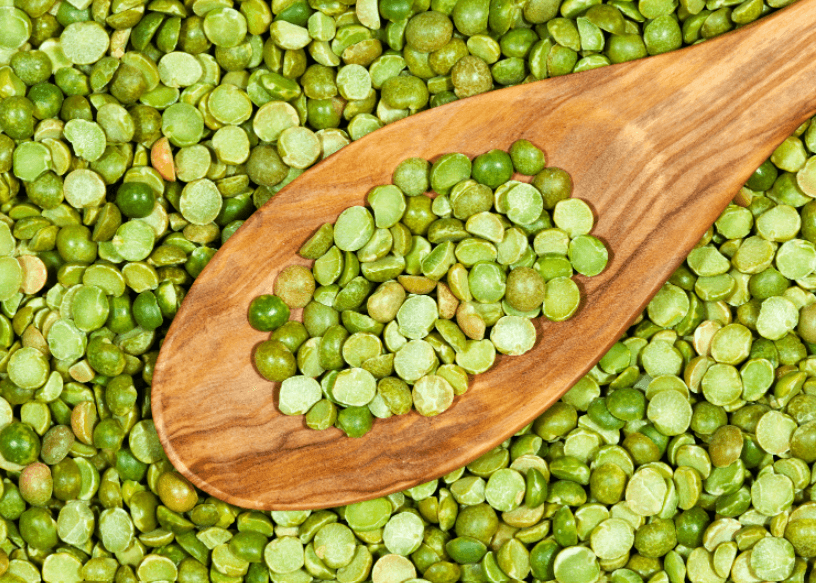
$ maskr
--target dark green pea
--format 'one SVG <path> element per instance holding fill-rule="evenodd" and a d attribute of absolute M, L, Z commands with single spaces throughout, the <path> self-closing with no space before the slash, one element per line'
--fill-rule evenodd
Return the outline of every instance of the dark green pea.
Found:
<path fill-rule="evenodd" d="M 325 99 L 307 99 L 307 115 L 308 123 L 313 129 L 318 130 L 334 128 L 339 127 L 342 119 L 346 101 L 341 98 L 335 97 Z"/>
<path fill-rule="evenodd" d="M 527 471 L 526 478 L 526 487 L 524 503 L 528 508 L 536 508 L 545 502 L 548 494 L 548 483 L 541 472 L 535 468 L 531 468 Z"/>
<path fill-rule="evenodd" d="M 229 546 L 230 551 L 236 556 L 251 563 L 261 563 L 263 560 L 263 554 L 264 548 L 268 542 L 268 538 L 261 533 L 248 531 L 238 533 L 230 539 Z"/>
<path fill-rule="evenodd" d="M 54 425 L 45 434 L 42 439 L 41 458 L 47 465 L 54 465 L 58 463 L 67 456 L 71 448 L 75 441 L 75 437 L 70 427 L 63 425 Z"/>
<path fill-rule="evenodd" d="M 698 506 L 684 511 L 674 519 L 677 542 L 690 548 L 694 548 L 699 547 L 702 543 L 704 533 L 711 520 L 707 512 L 702 508 Z"/>
<path fill-rule="evenodd" d="M 139 294 L 133 302 L 132 311 L 135 320 L 138 325 L 147 330 L 154 330 L 163 324 L 163 317 L 156 296 L 153 292 L 148 290 Z"/>
<path fill-rule="evenodd" d="M 727 423 L 727 416 L 723 408 L 712 404 L 706 401 L 700 401 L 693 406 L 691 429 L 695 432 L 701 435 L 711 435 L 720 427 Z"/>
<path fill-rule="evenodd" d="M 20 494 L 16 485 L 8 480 L 4 480 L 4 491 L 0 499 L 0 516 L 9 521 L 16 521 L 25 510 L 27 506 L 25 501 Z M 8 526 L 14 526 L 13 522 Z"/>
<path fill-rule="evenodd" d="M 59 253 L 63 260 L 67 262 L 79 262 L 89 264 L 95 260 L 97 255 L 97 244 L 91 240 L 91 231 L 85 225 L 69 225 L 61 228 L 57 235 L 56 242 L 56 246 Z"/>
<path fill-rule="evenodd" d="M 53 488 L 53 494 L 55 499 L 66 501 L 76 499 L 81 490 L 82 482 L 81 474 L 78 466 L 73 458 L 67 457 L 58 463 L 52 466 Z"/>
<path fill-rule="evenodd" d="M 430 226 L 437 218 L 431 210 L 432 200 L 426 196 L 412 196 L 407 199 L 406 209 L 402 219 L 403 224 L 410 230 L 412 234 L 421 236 L 425 234 Z"/>
<path fill-rule="evenodd" d="M 53 209 L 60 205 L 64 200 L 63 179 L 52 171 L 47 171 L 36 179 L 35 181 L 28 184 L 27 193 L 31 201 L 44 209 Z"/>
<path fill-rule="evenodd" d="M 40 439 L 36 432 L 28 424 L 15 421 L 4 427 L 0 433 L 0 454 L 7 460 L 12 463 L 24 466 L 36 461 L 39 456 L 41 444 Z"/>
<path fill-rule="evenodd" d="M 115 202 L 121 213 L 130 218 L 142 218 L 148 216 L 153 210 L 155 203 L 155 195 L 152 188 L 146 183 L 137 181 L 123 183 L 117 191 Z"/>
<path fill-rule="evenodd" d="M 272 332 L 269 339 L 277 340 L 283 343 L 290 352 L 295 353 L 305 341 L 309 339 L 309 335 L 303 323 L 291 320 L 284 323 L 283 325 Z"/>
<path fill-rule="evenodd" d="M 87 350 L 88 358 L 88 362 L 93 369 L 98 373 L 105 376 L 115 376 L 120 374 L 124 371 L 125 363 L 125 358 L 121 349 L 106 338 L 96 337 L 89 342 Z"/>
<path fill-rule="evenodd" d="M 755 171 L 745 184 L 752 190 L 757 191 L 765 191 L 771 188 L 778 175 L 778 171 L 777 169 L 770 160 L 766 160 Z"/>
<path fill-rule="evenodd" d="M 126 447 L 116 451 L 116 462 L 115 467 L 121 479 L 126 480 L 140 481 L 144 479 L 148 466 L 136 458 L 133 454 L 130 448 Z"/>
<path fill-rule="evenodd" d="M 93 434 L 93 445 L 99 449 L 116 450 L 120 447 L 125 435 L 124 429 L 120 421 L 115 418 L 111 417 L 102 420 L 94 427 Z"/>
<path fill-rule="evenodd" d="M 409 0 L 379 0 L 379 10 L 382 17 L 390 21 L 395 22 L 403 20 L 407 18 L 411 15 L 412 5 L 413 3 Z"/>
<path fill-rule="evenodd" d="M 136 326 L 131 307 L 131 300 L 129 295 L 125 294 L 117 297 L 111 296 L 108 298 L 109 306 L 109 315 L 105 326 L 116 334 L 122 334 L 131 330 Z"/>
<path fill-rule="evenodd" d="M 23 51 L 15 53 L 10 60 L 10 64 L 14 72 L 26 85 L 31 86 L 48 80 L 52 72 L 52 67 L 51 60 L 45 52 L 37 50 Z"/>
<path fill-rule="evenodd" d="M 284 164 L 275 148 L 268 145 L 259 145 L 252 149 L 250 155 L 249 159 L 246 164 L 247 173 L 252 181 L 259 185 L 266 186 L 274 186 L 282 181 L 286 176 L 288 172 L 288 167 Z"/>
<path fill-rule="evenodd" d="M 459 537 L 467 536 L 478 540 L 485 544 L 489 544 L 490 540 L 499 528 L 499 519 L 494 509 L 484 503 L 474 505 L 461 508 L 456 520 L 454 528 L 455 534 Z"/>
<path fill-rule="evenodd" d="M 157 493 L 164 505 L 173 512 L 183 513 L 192 509 L 198 501 L 198 496 L 192 484 L 183 476 L 173 471 L 169 471 L 162 474 L 159 478 L 157 484 Z"/>
<path fill-rule="evenodd" d="M 264 378 L 271 381 L 280 382 L 294 375 L 297 371 L 297 362 L 293 353 L 281 342 L 277 340 L 268 340 L 258 345 L 254 354 L 254 362 L 257 369 Z"/>
<path fill-rule="evenodd" d="M 46 13 L 32 19 L 32 33 L 29 40 L 34 47 L 39 47 L 45 41 L 59 36 L 62 30 L 62 27 L 54 15 Z"/>
<path fill-rule="evenodd" d="M 523 58 L 527 57 L 534 44 L 540 39 L 537 33 L 533 30 L 529 28 L 515 28 L 505 33 L 499 41 L 502 54 L 508 57 L 512 57 Z"/>
<path fill-rule="evenodd" d="M 21 96 L 11 96 L 4 99 L 0 100 L 0 128 L 10 137 L 14 139 L 19 140 L 30 138 L 34 133 L 34 107 L 32 102 L 28 98 Z"/>
<path fill-rule="evenodd" d="M 508 181 L 512 177 L 513 169 L 513 164 L 510 155 L 504 151 L 495 149 L 478 156 L 473 160 L 472 167 L 472 177 L 478 182 L 494 189 L 500 185 Z"/>
<path fill-rule="evenodd" d="M 559 401 L 552 406 L 533 422 L 533 431 L 543 439 L 548 441 L 553 440 L 564 435 L 577 426 L 577 410 L 571 405 Z"/>
<path fill-rule="evenodd" d="M 527 140 L 522 139 L 512 143 L 509 153 L 515 170 L 520 173 L 525 175 L 532 176 L 536 175 L 543 170 L 546 163 L 544 152 Z"/>
<path fill-rule="evenodd" d="M 624 388 L 611 392 L 607 398 L 606 405 L 610 413 L 617 418 L 626 421 L 633 421 L 642 419 L 645 413 L 646 401 L 644 393 L 634 388 Z"/>
<path fill-rule="evenodd" d="M 672 520 L 662 519 L 658 518 L 649 523 L 637 529 L 635 536 L 634 546 L 640 554 L 646 557 L 661 557 L 673 549 L 677 543 L 675 524 Z"/>
<path fill-rule="evenodd" d="M 355 438 L 361 437 L 370 431 L 373 425 L 373 416 L 367 406 L 351 406 L 339 411 L 337 417 L 337 425 L 347 436 Z"/>
<path fill-rule="evenodd" d="M 36 549 L 49 549 L 55 547 L 58 543 L 56 523 L 48 510 L 40 507 L 32 507 L 22 513 L 20 517 L 19 528 L 20 534 L 27 544 Z"/>
<path fill-rule="evenodd" d="M 556 556 L 562 547 L 552 538 L 548 538 L 535 545 L 530 553 L 530 565 L 533 576 L 538 580 L 547 581 L 551 581 L 555 579 L 554 570 L 554 565 Z"/>
<path fill-rule="evenodd" d="M 445 545 L 445 549 L 451 559 L 461 564 L 470 563 L 475 563 L 481 560 L 487 552 L 487 546 L 479 540 L 472 537 L 465 536 L 461 536 L 448 541 Z"/>
<path fill-rule="evenodd" d="M 282 299 L 275 295 L 270 294 L 266 294 L 254 298 L 250 304 L 248 315 L 248 319 L 251 326 L 256 329 L 262 331 L 271 331 L 276 329 L 283 325 L 289 318 L 290 314 L 289 308 Z"/>
<path fill-rule="evenodd" d="M 590 489 L 591 495 L 603 504 L 613 505 L 620 501 L 623 497 L 627 480 L 627 475 L 618 465 L 611 463 L 604 463 L 593 470 L 590 476 Z"/>

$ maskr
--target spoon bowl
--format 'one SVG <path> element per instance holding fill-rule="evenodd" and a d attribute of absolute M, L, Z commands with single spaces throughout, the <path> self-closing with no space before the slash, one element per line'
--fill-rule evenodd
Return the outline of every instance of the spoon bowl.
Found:
<path fill-rule="evenodd" d="M 756 24 L 690 48 L 650 58 L 500 90 L 427 111 L 385 127 L 348 146 L 303 174 L 252 215 L 216 254 L 193 285 L 171 326 L 152 376 L 152 410 L 159 437 L 172 464 L 197 487 L 228 502 L 254 509 L 311 509 L 338 506 L 402 490 L 446 474 L 502 443 L 545 411 L 595 364 L 644 308 L 747 179 L 775 148 L 816 110 L 816 0 L 803 0 Z M 376 421 L 371 432 L 359 439 L 346 438 L 339 429 L 310 430 L 301 416 L 288 417 L 277 411 L 277 384 L 265 380 L 254 370 L 251 350 L 268 336 L 249 327 L 245 313 L 252 298 L 270 292 L 278 272 L 287 265 L 310 263 L 296 255 L 300 246 L 322 223 L 333 222 L 346 207 L 363 204 L 371 187 L 389 183 L 395 166 L 407 157 L 435 158 L 450 151 L 473 156 L 494 148 L 505 149 L 523 137 L 546 151 L 548 165 L 566 169 L 573 176 L 573 195 L 590 203 L 598 220 L 593 231 L 611 250 L 607 270 L 594 278 L 575 277 L 582 290 L 582 304 L 574 319 L 558 323 L 535 319 L 539 341 L 522 357 L 500 357 L 489 372 L 471 378 L 471 386 L 444 414 L 429 419 L 414 412 Z"/>

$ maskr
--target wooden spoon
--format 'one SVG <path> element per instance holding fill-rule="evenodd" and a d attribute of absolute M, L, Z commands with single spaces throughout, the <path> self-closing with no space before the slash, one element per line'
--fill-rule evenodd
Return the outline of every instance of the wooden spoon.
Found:
<path fill-rule="evenodd" d="M 542 413 L 591 368 L 638 315 L 752 173 L 790 133 L 816 111 L 816 0 L 801 1 L 751 26 L 694 47 L 637 61 L 496 91 L 422 113 L 386 127 L 350 145 L 305 173 L 249 218 L 215 256 L 193 285 L 165 339 L 153 377 L 152 408 L 158 434 L 172 464 L 198 487 L 232 504 L 255 509 L 318 509 L 381 496 L 445 475 L 503 442 Z M 394 166 L 407 157 L 435 158 L 450 151 L 474 156 L 493 148 L 505 149 L 522 137 L 546 150 L 549 164 L 569 170 L 575 183 L 573 195 L 589 201 L 598 218 L 593 234 L 604 240 L 612 254 L 606 272 L 591 279 L 576 277 L 586 299 L 576 317 L 562 324 L 536 320 L 539 341 L 533 350 L 522 357 L 502 357 L 490 372 L 472 378 L 471 388 L 444 414 L 430 419 L 414 413 L 375 421 L 373 430 L 362 439 L 347 438 L 336 428 L 318 432 L 305 427 L 303 417 L 283 417 L 276 408 L 277 385 L 263 380 L 252 367 L 252 347 L 268 336 L 249 327 L 245 313 L 252 298 L 271 291 L 277 273 L 288 264 L 309 264 L 295 252 L 323 222 L 333 222 L 345 207 L 363 204 L 369 188 L 390 182 Z"/>

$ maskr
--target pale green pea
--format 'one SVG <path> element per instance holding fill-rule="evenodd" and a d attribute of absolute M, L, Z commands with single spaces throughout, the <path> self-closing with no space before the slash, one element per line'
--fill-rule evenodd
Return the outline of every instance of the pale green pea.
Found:
<path fill-rule="evenodd" d="M 792 505 L 794 494 L 794 487 L 792 481 L 786 476 L 766 471 L 755 480 L 751 487 L 751 497 L 754 508 L 761 513 L 767 516 L 774 516 L 787 509 Z"/>
<path fill-rule="evenodd" d="M 798 310 L 793 302 L 785 298 L 778 296 L 774 296 L 763 300 L 756 323 L 756 328 L 759 335 L 770 340 L 779 340 L 795 328 L 798 322 L 799 316 Z"/>
<path fill-rule="evenodd" d="M 773 384 L 774 378 L 774 369 L 772 364 L 767 359 L 762 358 L 748 360 L 740 369 L 740 375 L 742 379 L 743 387 L 742 399 L 748 401 L 755 401 L 761 398 Z"/>
<path fill-rule="evenodd" d="M 520 506 L 523 500 L 526 489 L 526 485 L 524 477 L 519 471 L 513 469 L 505 468 L 492 473 L 489 478 L 485 490 L 485 496 L 488 503 L 497 510 L 504 512 L 511 511 Z"/>
<path fill-rule="evenodd" d="M 633 547 L 635 538 L 633 529 L 631 525 L 625 521 L 618 518 L 609 518 L 596 526 L 592 531 L 590 535 L 590 545 L 592 550 L 599 559 L 604 560 L 610 560 L 615 559 L 624 555 Z"/>
<path fill-rule="evenodd" d="M 402 512 L 391 517 L 385 526 L 382 533 L 383 542 L 390 553 L 403 556 L 407 556 L 414 552 L 419 547 L 422 542 L 424 527 L 421 520 L 416 514 L 409 512 Z"/>
<path fill-rule="evenodd" d="M 112 241 L 114 247 L 116 251 L 121 257 L 127 261 L 135 262 L 144 260 L 149 256 L 153 249 L 155 241 L 155 233 L 148 223 L 138 220 L 131 220 L 119 226 Z"/>
<path fill-rule="evenodd" d="M 732 205 L 725 209 L 715 223 L 718 231 L 727 239 L 741 239 L 748 236 L 753 225 L 753 216 L 749 210 L 743 207 Z"/>
<path fill-rule="evenodd" d="M 98 23 L 93 21 L 75 22 L 68 25 L 61 34 L 60 43 L 64 56 L 72 63 L 78 65 L 87 65 L 92 64 L 100 60 L 108 50 L 110 39 L 104 27 Z"/>
<path fill-rule="evenodd" d="M 361 368 L 352 368 L 343 370 L 337 375 L 332 390 L 333 397 L 340 403 L 349 406 L 361 406 L 366 405 L 373 399 L 376 394 L 376 381 L 371 373 Z"/>
<path fill-rule="evenodd" d="M 490 339 L 500 353 L 515 356 L 519 356 L 531 350 L 535 343 L 536 339 L 536 329 L 532 322 L 527 318 L 516 316 L 504 316 L 491 328 Z"/>
<path fill-rule="evenodd" d="M 803 167 L 798 170 L 796 174 L 796 180 L 797 184 L 804 194 L 811 197 L 816 197 L 816 156 L 810 156 L 807 160 Z"/>
<path fill-rule="evenodd" d="M 468 374 L 478 374 L 488 371 L 495 361 L 495 347 L 491 340 L 468 340 L 463 350 L 456 353 L 456 364 L 463 368 Z"/>
<path fill-rule="evenodd" d="M 419 413 L 424 416 L 435 416 L 447 410 L 452 404 L 454 396 L 454 390 L 444 377 L 436 375 L 425 375 L 416 381 L 413 387 L 412 396 L 414 406 Z"/>
<path fill-rule="evenodd" d="M 741 396 L 743 389 L 741 378 L 736 368 L 731 365 L 718 363 L 710 366 L 703 377 L 701 385 L 702 391 L 707 401 L 715 405 L 724 406 L 736 401 Z"/>
<path fill-rule="evenodd" d="M 725 273 L 730 269 L 730 264 L 727 258 L 723 255 L 714 247 L 710 245 L 706 245 L 695 249 L 690 252 L 687 261 L 689 267 L 699 276 L 713 276 Z"/>
<path fill-rule="evenodd" d="M 790 576 L 794 569 L 795 554 L 793 545 L 784 538 L 771 537 L 763 538 L 751 549 L 750 563 L 751 569 L 756 576 L 765 581 L 781 581 Z"/>
<path fill-rule="evenodd" d="M 18 292 L 23 282 L 23 271 L 21 266 L 17 259 L 13 257 L 6 256 L 0 258 L 0 301 L 7 301 L 14 297 Z"/>
<path fill-rule="evenodd" d="M 407 298 L 402 304 L 397 312 L 396 319 L 399 326 L 399 332 L 405 337 L 411 340 L 417 340 L 425 337 L 433 328 L 436 321 L 439 316 L 437 303 L 429 295 L 414 295 Z"/>
<path fill-rule="evenodd" d="M 264 561 L 269 569 L 273 572 L 285 574 L 294 572 L 304 566 L 304 547 L 302 542 L 293 536 L 284 536 L 276 539 L 269 542 L 264 549 Z"/>
<path fill-rule="evenodd" d="M 600 567 L 596 556 L 589 548 L 578 546 L 565 548 L 556 555 L 553 566 L 555 577 L 558 583 L 594 583 L 600 577 Z"/>
<path fill-rule="evenodd" d="M 206 146 L 199 144 L 180 148 L 176 154 L 174 160 L 177 177 L 180 180 L 188 183 L 205 177 L 210 169 L 212 161 L 212 157 L 209 150 Z"/>
<path fill-rule="evenodd" d="M 726 326 L 717 331 L 711 339 L 710 348 L 710 353 L 716 362 L 732 365 L 736 365 L 742 362 L 749 356 L 752 343 L 752 335 L 750 330 L 741 324 L 735 323 Z"/>
<path fill-rule="evenodd" d="M 162 112 L 162 134 L 166 136 L 174 146 L 180 147 L 196 145 L 204 133 L 204 120 L 200 111 L 188 103 L 175 103 Z"/>
<path fill-rule="evenodd" d="M 581 301 L 580 291 L 577 285 L 572 279 L 565 277 L 558 277 L 551 280 L 546 283 L 544 303 L 542 307 L 544 315 L 552 321 L 563 321 L 573 316 L 577 310 Z"/>
<path fill-rule="evenodd" d="M 14 51 L 24 45 L 31 35 L 32 26 L 31 21 L 26 13 L 10 5 L 6 5 L 0 8 L 0 30 L 4 30 L 4 34 L 0 43 L 0 47 L 6 50 Z"/>
<path fill-rule="evenodd" d="M 608 251 L 602 241 L 590 235 L 579 235 L 570 241 L 568 254 L 570 262 L 577 272 L 586 276 L 595 276 L 602 272 L 606 267 L 608 260 Z"/>
<path fill-rule="evenodd" d="M 429 343 L 423 340 L 411 340 L 399 348 L 395 354 L 394 363 L 394 369 L 397 375 L 404 380 L 410 383 L 415 382 L 425 375 L 430 373 L 437 364 L 437 358 L 433 348 Z"/>
<path fill-rule="evenodd" d="M 407 205 L 402 191 L 394 185 L 384 185 L 376 187 L 370 191 L 367 197 L 367 202 L 371 206 L 377 228 L 390 228 L 398 223 L 405 211 Z"/>
<path fill-rule="evenodd" d="M 304 169 L 309 167 L 320 157 L 321 151 L 321 144 L 315 133 L 307 128 L 301 127 L 292 127 L 284 130 L 278 138 L 278 151 L 284 163 L 293 168 Z"/>
<path fill-rule="evenodd" d="M 228 48 L 235 47 L 243 42 L 247 33 L 247 23 L 243 14 L 232 8 L 217 8 L 206 13 L 203 24 L 203 30 L 209 40 L 215 45 L 219 47 Z"/>
<path fill-rule="evenodd" d="M 278 407 L 283 414 L 290 415 L 300 415 L 304 414 L 318 401 L 322 398 L 322 391 L 319 383 L 313 378 L 303 375 L 296 375 L 286 379 L 281 383 Z"/>
<path fill-rule="evenodd" d="M 162 83 L 168 87 L 188 87 L 198 82 L 204 72 L 200 62 L 194 56 L 187 53 L 174 51 L 166 54 L 159 60 L 158 65 L 159 75 Z"/>
<path fill-rule="evenodd" d="M 370 213 L 365 207 L 359 206 L 353 206 L 343 211 L 339 216 L 334 227 L 334 240 L 335 244 L 340 250 L 347 251 L 356 251 L 362 248 L 366 244 L 373 234 L 375 228 L 373 218 Z"/>
<path fill-rule="evenodd" d="M 106 186 L 100 175 L 92 170 L 86 169 L 77 169 L 69 173 L 64 179 L 63 188 L 65 199 L 73 208 L 83 208 L 100 206 L 104 203 L 106 192 Z"/>
<path fill-rule="evenodd" d="M 499 244 L 503 239 L 505 230 L 500 218 L 495 214 L 488 212 L 482 212 L 470 216 L 465 224 L 465 228 L 469 233 L 487 240 L 495 244 Z"/>
<path fill-rule="evenodd" d="M 134 533 L 134 527 L 129 515 L 123 508 L 111 508 L 103 510 L 99 517 L 98 526 L 102 544 L 106 550 L 113 553 L 117 553 L 125 550 L 130 544 L 133 539 Z"/>
<path fill-rule="evenodd" d="M 41 143 L 28 141 L 22 143 L 15 148 L 13 155 L 13 174 L 25 182 L 32 182 L 47 171 L 51 169 L 51 153 L 47 146 Z"/>
<path fill-rule="evenodd" d="M 775 248 L 772 242 L 758 236 L 752 236 L 743 240 L 743 241 L 732 259 L 732 263 L 741 273 L 754 274 L 759 273 L 770 267 L 773 261 L 775 253 Z"/>
<path fill-rule="evenodd" d="M 74 545 L 83 545 L 89 540 L 93 532 L 95 523 L 94 513 L 89 507 L 88 503 L 80 500 L 70 500 L 60 509 L 57 520 L 57 532 L 59 537 L 63 542 Z"/>
<path fill-rule="evenodd" d="M 301 123 L 296 109 L 288 103 L 281 101 L 273 101 L 260 107 L 253 118 L 253 130 L 260 139 L 267 142 L 272 142 L 277 141 L 283 131 L 288 128 L 296 127 Z"/>
<path fill-rule="evenodd" d="M 342 67 L 338 70 L 336 80 L 337 86 L 341 96 L 345 99 L 350 100 L 358 100 L 365 99 L 368 95 L 372 88 L 371 81 L 371 77 L 365 67 L 357 64 L 350 64 Z"/>
<path fill-rule="evenodd" d="M 31 347 L 24 347 L 15 351 L 8 360 L 7 369 L 9 380 L 22 389 L 33 390 L 43 386 L 47 380 L 50 369 L 48 362 L 42 352 L 35 348 Z"/>
<path fill-rule="evenodd" d="M 283 20 L 276 20 L 269 28 L 270 37 L 280 48 L 288 50 L 297 50 L 306 47 L 312 40 L 307 29 Z"/>
<path fill-rule="evenodd" d="M 60 360 L 72 362 L 82 357 L 85 351 L 86 343 L 86 337 L 84 333 L 78 329 L 71 320 L 63 319 L 59 319 L 52 325 L 47 334 L 47 340 L 49 349 L 54 357 Z"/>
<path fill-rule="evenodd" d="M 504 198 L 505 213 L 512 222 L 519 225 L 527 225 L 532 223 L 540 217 L 544 208 L 544 204 L 542 196 L 539 190 L 530 184 L 526 183 L 519 183 L 509 190 Z"/>
<path fill-rule="evenodd" d="M 650 468 L 644 468 L 636 471 L 626 486 L 625 499 L 631 510 L 641 516 L 651 516 L 657 514 L 663 506 L 664 499 L 668 489 L 665 479 L 657 470 Z"/>
<path fill-rule="evenodd" d="M 217 130 L 212 139 L 213 149 L 220 161 L 226 164 L 236 165 L 244 163 L 248 158 L 250 154 L 250 142 L 246 132 L 240 127 L 231 125 L 227 125 Z"/>
<path fill-rule="evenodd" d="M 791 437 L 797 426 L 796 422 L 790 416 L 778 411 L 767 411 L 759 420 L 756 427 L 756 436 L 760 447 L 769 453 L 776 455 L 781 455 L 789 451 Z"/>
<path fill-rule="evenodd" d="M 557 202 L 553 211 L 553 221 L 557 227 L 567 232 L 570 238 L 574 238 L 580 235 L 588 235 L 591 231 L 594 225 L 594 217 L 591 209 L 587 203 L 580 199 L 571 198 Z"/>
<path fill-rule="evenodd" d="M 208 179 L 204 178 L 187 184 L 182 190 L 179 200 L 180 212 L 185 219 L 193 224 L 204 225 L 211 223 L 216 218 L 222 207 L 222 197 L 215 183 Z"/>
<path fill-rule="evenodd" d="M 756 220 L 756 228 L 758 233 L 764 238 L 769 241 L 786 241 L 794 238 L 801 226 L 801 219 L 798 212 L 794 207 L 784 204 L 780 204 L 770 209 L 761 215 Z"/>
<path fill-rule="evenodd" d="M 777 251 L 776 258 L 776 264 L 777 268 L 782 275 L 789 279 L 799 279 L 809 276 L 816 268 L 816 246 L 809 241 L 801 239 L 792 239 L 782 244 Z"/>

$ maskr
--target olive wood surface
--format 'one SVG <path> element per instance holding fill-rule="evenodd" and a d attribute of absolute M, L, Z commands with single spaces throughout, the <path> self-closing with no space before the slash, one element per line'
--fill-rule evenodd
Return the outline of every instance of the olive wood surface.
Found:
<path fill-rule="evenodd" d="M 230 503 L 255 509 L 313 509 L 342 505 L 399 491 L 446 474 L 496 446 L 530 423 L 586 373 L 633 321 L 747 179 L 785 137 L 816 111 L 816 0 L 803 0 L 756 24 L 690 48 L 650 58 L 500 90 L 430 110 L 385 127 L 348 146 L 306 172 L 250 217 L 219 251 L 192 286 L 164 341 L 153 377 L 152 409 L 159 436 L 172 464 L 199 488 Z M 573 196 L 589 201 L 598 219 L 593 232 L 611 249 L 607 270 L 593 278 L 576 277 L 584 296 L 578 315 L 562 324 L 536 319 L 539 338 L 533 350 L 520 357 L 500 357 L 491 371 L 471 378 L 471 387 L 447 412 L 431 419 L 412 413 L 375 421 L 373 430 L 361 439 L 347 438 L 336 428 L 316 432 L 306 427 L 302 416 L 286 417 L 276 409 L 278 383 L 267 382 L 252 368 L 252 347 L 269 336 L 249 327 L 246 315 L 250 300 L 259 294 L 270 293 L 277 273 L 290 263 L 310 264 L 295 254 L 302 243 L 324 222 L 332 222 L 348 206 L 363 204 L 370 187 L 388 182 L 398 162 L 413 155 L 433 160 L 447 151 L 477 155 L 493 148 L 505 149 L 522 137 L 546 150 L 548 165 L 568 169 L 574 180 Z"/>

